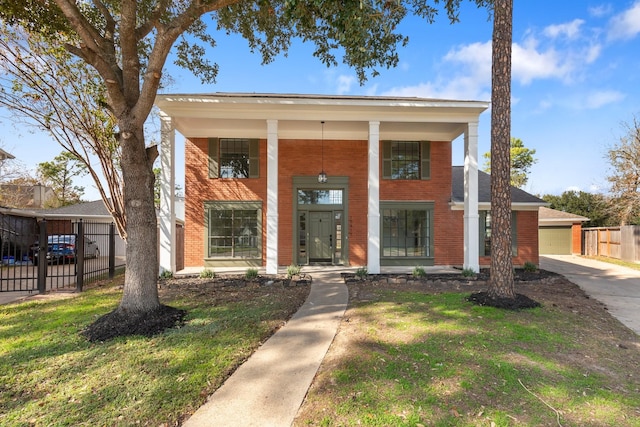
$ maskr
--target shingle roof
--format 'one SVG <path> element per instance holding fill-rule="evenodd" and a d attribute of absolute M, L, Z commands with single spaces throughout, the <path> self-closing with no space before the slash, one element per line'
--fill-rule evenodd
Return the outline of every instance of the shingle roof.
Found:
<path fill-rule="evenodd" d="M 81 216 L 111 216 L 106 208 L 102 199 L 94 201 L 80 203 L 57 208 L 49 209 L 41 211 L 43 214 L 50 215 L 58 215 Z"/>
<path fill-rule="evenodd" d="M 557 210 L 545 207 L 539 207 L 539 220 L 546 220 L 551 221 L 555 220 L 560 221 L 567 221 L 580 222 L 589 221 L 589 218 L 579 215 L 567 212 Z"/>
<path fill-rule="evenodd" d="M 452 202 L 464 203 L 464 166 L 453 166 L 452 171 Z M 478 203 L 490 203 L 491 197 L 491 182 L 490 175 L 482 171 L 478 171 Z M 511 199 L 512 203 L 522 203 L 546 205 L 547 202 L 523 190 L 512 186 L 511 189 Z"/>

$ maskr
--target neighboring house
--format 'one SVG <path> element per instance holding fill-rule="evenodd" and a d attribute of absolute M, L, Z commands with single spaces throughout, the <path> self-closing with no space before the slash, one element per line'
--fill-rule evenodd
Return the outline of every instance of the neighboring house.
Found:
<path fill-rule="evenodd" d="M 56 202 L 57 198 L 52 188 L 41 184 L 29 185 L 7 184 L 2 184 L 0 187 L 0 204 L 14 208 L 23 209 L 41 209 Z"/>
<path fill-rule="evenodd" d="M 490 262 L 489 176 L 478 172 L 478 119 L 490 104 L 485 102 L 386 97 L 254 94 L 216 94 L 208 95 L 159 95 L 156 101 L 162 121 L 161 150 L 162 171 L 160 269 L 175 271 L 173 216 L 175 211 L 172 188 L 175 181 L 175 130 L 185 136 L 185 267 L 264 266 L 269 274 L 277 273 L 278 266 L 313 264 L 367 266 L 369 273 L 379 273 L 381 266 L 403 265 L 408 266 L 450 265 L 477 270 Z M 538 208 L 546 202 L 513 188 L 513 264 L 538 263 Z M 452 167 L 452 142 L 461 136 L 466 167 Z"/>
<path fill-rule="evenodd" d="M 539 207 L 539 250 L 541 255 L 559 255 L 582 254 L 582 223 L 590 220 L 583 216 L 552 209 L 545 207 Z"/>
<path fill-rule="evenodd" d="M 79 203 L 62 207 L 39 211 L 39 215 L 46 220 L 50 225 L 47 226 L 49 234 L 54 233 L 66 234 L 75 232 L 71 228 L 71 223 L 75 223 L 81 220 L 84 222 L 92 224 L 93 229 L 85 228 L 85 233 L 92 235 L 92 239 L 97 242 L 101 254 L 108 254 L 108 230 L 106 226 L 114 222 L 113 218 L 105 206 L 103 200 L 101 199 L 95 201 Z M 124 258 L 126 254 L 126 244 L 115 229 L 115 256 Z"/>

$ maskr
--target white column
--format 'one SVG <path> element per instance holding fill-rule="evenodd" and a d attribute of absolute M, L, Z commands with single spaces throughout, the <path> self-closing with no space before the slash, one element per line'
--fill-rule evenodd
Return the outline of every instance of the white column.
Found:
<path fill-rule="evenodd" d="M 379 162 L 380 156 L 379 152 L 380 148 L 380 137 L 379 132 L 380 122 L 372 120 L 369 125 L 368 158 L 368 235 L 367 258 L 367 269 L 370 274 L 380 274 L 380 244 L 381 240 L 380 233 L 380 201 L 379 197 L 380 183 L 380 169 Z"/>
<path fill-rule="evenodd" d="M 176 219 L 175 208 L 175 130 L 171 118 L 162 113 L 160 114 L 161 126 L 160 159 L 161 172 L 159 177 L 160 181 L 159 242 L 159 274 L 168 271 L 174 273 L 176 268 L 175 239 L 175 221 Z"/>
<path fill-rule="evenodd" d="M 266 258 L 266 274 L 278 274 L 278 120 L 267 120 L 267 208 Z"/>
<path fill-rule="evenodd" d="M 468 122 L 464 137 L 464 152 L 465 150 L 464 162 L 464 268 L 479 272 L 479 226 L 478 203 L 478 122 Z"/>

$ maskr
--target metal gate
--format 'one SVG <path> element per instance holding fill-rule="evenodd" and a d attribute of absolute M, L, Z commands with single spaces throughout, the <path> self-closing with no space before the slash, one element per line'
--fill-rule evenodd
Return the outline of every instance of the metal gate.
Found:
<path fill-rule="evenodd" d="M 0 292 L 10 292 L 25 291 L 42 293 L 56 289 L 69 288 L 81 291 L 84 284 L 90 280 L 113 277 L 117 266 L 115 256 L 115 228 L 113 224 L 78 221 L 39 221 L 33 217 L 0 213 Z"/>

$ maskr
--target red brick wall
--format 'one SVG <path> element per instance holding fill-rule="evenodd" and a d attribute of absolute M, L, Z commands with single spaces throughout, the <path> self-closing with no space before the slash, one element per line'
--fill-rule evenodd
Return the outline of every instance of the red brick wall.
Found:
<path fill-rule="evenodd" d="M 260 140 L 260 179 L 209 179 L 208 174 L 208 138 L 194 138 L 185 142 L 185 266 L 202 266 L 204 257 L 204 202 L 212 200 L 259 200 L 263 202 L 263 262 L 266 261 L 266 217 L 267 213 L 266 150 L 266 140 Z M 462 265 L 464 260 L 463 247 L 463 211 L 452 211 L 449 205 L 451 194 L 451 144 L 446 142 L 431 142 L 431 180 L 380 180 L 380 201 L 434 201 L 434 241 L 436 265 Z M 348 220 L 349 260 L 352 265 L 367 265 L 367 166 L 368 141 L 324 140 L 324 169 L 328 176 L 349 176 L 349 216 Z M 322 169 L 320 140 L 279 140 L 279 217 L 278 265 L 289 265 L 294 262 L 293 251 L 293 176 L 316 176 Z M 537 211 L 520 211 L 518 215 L 518 256 L 514 258 L 514 264 L 520 265 L 527 261 L 538 263 L 538 244 Z M 481 265 L 489 265 L 489 258 L 481 258 Z"/>
<path fill-rule="evenodd" d="M 185 142 L 185 267 L 204 265 L 205 230 L 204 225 L 204 202 L 213 200 L 238 201 L 242 200 L 263 201 L 263 259 L 266 259 L 266 206 L 266 155 L 260 155 L 260 179 L 212 179 L 208 177 L 208 138 L 194 138 Z M 266 153 L 266 140 L 260 140 L 260 147 L 261 154 Z"/>

